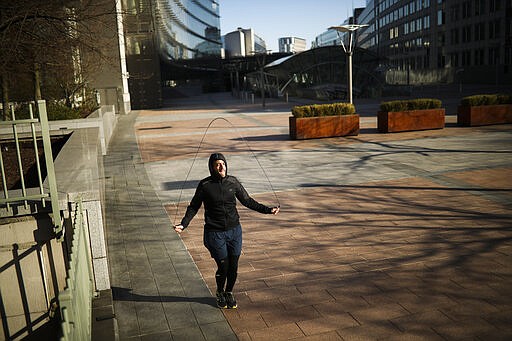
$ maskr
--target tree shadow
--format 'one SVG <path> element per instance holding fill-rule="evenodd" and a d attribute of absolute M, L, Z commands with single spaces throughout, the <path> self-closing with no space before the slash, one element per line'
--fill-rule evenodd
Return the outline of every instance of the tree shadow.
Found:
<path fill-rule="evenodd" d="M 167 191 L 175 190 L 179 190 L 194 189 L 196 188 L 199 182 L 199 180 L 189 180 L 185 181 L 174 181 L 164 182 L 162 185 L 163 189 Z"/>
<path fill-rule="evenodd" d="M 240 137 L 231 139 L 231 140 L 236 141 L 251 141 L 255 142 L 266 141 L 285 141 L 290 139 L 288 134 L 275 134 L 273 135 L 247 136 L 242 138 Z"/>
<path fill-rule="evenodd" d="M 127 288 L 117 287 L 112 287 L 112 293 L 114 301 L 120 301 L 143 302 L 169 302 L 180 303 L 178 302 L 196 303 L 217 307 L 215 298 L 211 296 L 207 297 L 195 297 L 173 296 L 147 295 L 142 295 L 133 293 L 131 288 Z"/>

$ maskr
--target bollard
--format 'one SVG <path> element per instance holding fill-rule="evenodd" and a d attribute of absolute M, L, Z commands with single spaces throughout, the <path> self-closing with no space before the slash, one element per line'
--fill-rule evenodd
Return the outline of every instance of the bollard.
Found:
<path fill-rule="evenodd" d="M 252 92 L 251 97 L 251 101 L 253 105 L 254 103 L 254 95 Z"/>

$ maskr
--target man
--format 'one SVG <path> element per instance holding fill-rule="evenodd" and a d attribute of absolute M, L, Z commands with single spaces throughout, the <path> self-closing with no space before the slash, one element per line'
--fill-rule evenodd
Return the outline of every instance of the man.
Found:
<path fill-rule="evenodd" d="M 280 210 L 278 206 L 271 208 L 259 203 L 250 197 L 236 177 L 227 175 L 227 161 L 221 153 L 213 153 L 208 160 L 210 176 L 201 180 L 180 224 L 173 226 L 176 232 L 181 233 L 189 224 L 204 202 L 204 216 L 205 220 L 203 241 L 217 265 L 216 278 L 217 289 L 216 293 L 217 305 L 221 308 L 237 308 L 237 304 L 233 294 L 233 289 L 237 278 L 238 262 L 242 247 L 242 231 L 236 206 L 236 198 L 245 206 L 251 209 L 264 214 L 277 214 Z"/>

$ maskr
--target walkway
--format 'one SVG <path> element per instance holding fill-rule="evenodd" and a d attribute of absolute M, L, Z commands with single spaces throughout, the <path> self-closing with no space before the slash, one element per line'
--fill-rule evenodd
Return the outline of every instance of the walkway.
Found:
<path fill-rule="evenodd" d="M 392 134 L 376 134 L 374 116 L 363 117 L 361 135 L 351 138 L 291 141 L 287 138 L 289 106 L 270 102 L 265 111 L 255 105 L 241 105 L 223 93 L 190 100 L 171 109 L 143 111 L 122 117 L 105 161 L 108 241 L 116 317 L 121 340 L 230 340 L 346 340 L 359 339 L 406 340 L 510 339 L 512 335 L 512 194 L 512 131 L 510 125 L 469 128 L 456 127 L 452 116 L 448 117 L 448 127 L 441 130 Z M 230 173 L 239 177 L 256 199 L 269 205 L 277 204 L 270 183 L 276 192 L 283 211 L 277 216 L 265 216 L 240 208 L 244 230 L 244 245 L 236 294 L 240 309 L 217 311 L 210 293 L 214 288 L 214 263 L 202 245 L 202 212 L 180 238 L 169 227 L 180 218 L 198 180 L 207 175 L 206 159 L 213 150 L 227 154 Z M 215 121 L 205 137 L 196 161 L 192 164 L 198 144 L 212 119 L 219 116 L 229 119 Z M 253 155 L 267 171 L 269 184 Z M 183 182 L 190 168 L 190 174 L 182 192 Z M 365 103 L 365 111 L 372 107 L 372 103 Z"/>

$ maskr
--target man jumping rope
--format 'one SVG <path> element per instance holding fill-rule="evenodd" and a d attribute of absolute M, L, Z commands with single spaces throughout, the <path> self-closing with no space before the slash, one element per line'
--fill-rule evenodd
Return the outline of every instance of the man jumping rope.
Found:
<path fill-rule="evenodd" d="M 180 224 L 173 226 L 176 232 L 181 233 L 189 224 L 204 202 L 204 216 L 205 220 L 203 241 L 217 265 L 216 278 L 217 289 L 216 294 L 218 308 L 237 308 L 237 304 L 233 294 L 233 289 L 237 278 L 238 262 L 242 247 L 242 231 L 236 206 L 236 198 L 246 207 L 263 214 L 277 214 L 281 208 L 277 207 L 270 208 L 252 199 L 236 177 L 227 175 L 227 161 L 222 153 L 215 153 L 210 156 L 208 163 L 210 176 L 200 181 L 193 197 Z"/>

